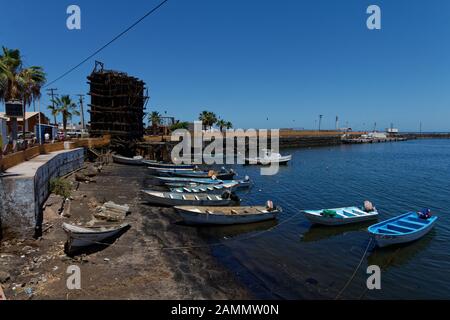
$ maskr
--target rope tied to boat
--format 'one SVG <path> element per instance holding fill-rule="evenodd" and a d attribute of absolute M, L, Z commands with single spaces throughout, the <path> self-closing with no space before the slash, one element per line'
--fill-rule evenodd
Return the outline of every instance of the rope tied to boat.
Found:
<path fill-rule="evenodd" d="M 341 289 L 337 295 L 334 299 L 335 300 L 337 300 L 347 288 L 353 280 L 356 275 L 357 272 L 362 264 L 363 261 L 372 243 L 373 239 L 371 237 L 366 248 L 360 260 L 353 273 L 342 289 Z"/>

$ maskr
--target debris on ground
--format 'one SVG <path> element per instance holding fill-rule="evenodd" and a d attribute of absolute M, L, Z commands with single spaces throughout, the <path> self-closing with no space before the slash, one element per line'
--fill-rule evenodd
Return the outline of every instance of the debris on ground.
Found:
<path fill-rule="evenodd" d="M 109 201 L 100 206 L 97 207 L 94 214 L 95 218 L 108 221 L 109 222 L 116 222 L 123 221 L 128 213 L 130 212 L 130 209 L 128 205 L 118 205 L 111 201 Z"/>

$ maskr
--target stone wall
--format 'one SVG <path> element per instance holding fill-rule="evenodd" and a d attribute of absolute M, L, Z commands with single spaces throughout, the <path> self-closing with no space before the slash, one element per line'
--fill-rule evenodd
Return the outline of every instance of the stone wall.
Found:
<path fill-rule="evenodd" d="M 63 176 L 81 167 L 84 162 L 84 148 L 80 148 L 72 150 L 61 151 L 50 154 L 39 156 L 28 162 L 20 165 L 23 166 L 33 166 L 26 174 L 15 176 L 7 177 L 0 179 L 0 212 L 2 227 L 5 232 L 27 237 L 33 235 L 35 230 L 40 228 L 42 223 L 42 206 L 49 194 L 49 183 L 52 178 Z"/>

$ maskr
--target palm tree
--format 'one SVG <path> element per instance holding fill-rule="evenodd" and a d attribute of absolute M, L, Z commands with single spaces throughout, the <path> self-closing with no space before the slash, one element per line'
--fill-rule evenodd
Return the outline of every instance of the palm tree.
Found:
<path fill-rule="evenodd" d="M 25 135 L 25 117 L 26 107 L 41 96 L 40 91 L 46 81 L 46 77 L 42 67 L 34 66 L 27 68 L 23 68 L 21 56 L 19 50 L 13 50 L 3 47 L 2 48 L 2 53 L 0 56 L 0 101 L 7 101 L 18 100 L 22 101 L 23 107 L 23 113 L 24 119 L 23 132 Z"/>
<path fill-rule="evenodd" d="M 222 119 L 219 119 L 216 124 L 218 126 L 219 126 L 220 131 L 223 131 L 223 128 L 226 127 L 226 121 Z"/>
<path fill-rule="evenodd" d="M 227 121 L 225 125 L 225 128 L 228 129 L 232 129 L 233 127 L 233 126 L 232 122 L 228 121 Z"/>
<path fill-rule="evenodd" d="M 68 120 L 72 119 L 73 114 L 74 115 L 80 115 L 79 111 L 77 109 L 78 107 L 75 102 L 72 101 L 69 95 L 62 95 L 61 97 L 57 97 L 54 101 L 56 106 L 57 106 L 57 114 L 62 114 L 63 131 L 66 132 L 67 122 Z"/>
<path fill-rule="evenodd" d="M 215 113 L 207 111 L 202 111 L 199 116 L 199 119 L 205 127 L 207 127 L 211 128 L 218 120 L 218 119 Z"/>
<path fill-rule="evenodd" d="M 50 110 L 51 113 L 53 117 L 54 121 L 54 125 L 57 125 L 57 121 L 56 117 L 58 114 L 58 107 L 54 104 L 47 106 L 47 109 Z M 57 102 L 53 100 L 52 100 L 51 102 Z"/>
<path fill-rule="evenodd" d="M 158 126 L 161 122 L 161 115 L 159 112 L 155 111 L 154 111 L 150 113 L 148 117 L 149 119 L 152 124 L 152 128 L 153 134 L 156 134 L 157 128 Z"/>

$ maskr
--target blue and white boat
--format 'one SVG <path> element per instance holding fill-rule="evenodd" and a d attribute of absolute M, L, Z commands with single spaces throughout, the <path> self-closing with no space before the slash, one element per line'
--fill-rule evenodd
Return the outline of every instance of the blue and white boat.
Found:
<path fill-rule="evenodd" d="M 191 164 L 176 164 L 164 162 L 161 162 L 153 160 L 142 160 L 142 164 L 149 166 L 150 168 L 169 169 L 186 169 L 191 170 L 195 168 L 195 165 Z"/>
<path fill-rule="evenodd" d="M 437 220 L 437 216 L 430 217 L 426 219 L 420 218 L 418 213 L 414 212 L 409 212 L 404 214 L 368 227 L 369 232 L 376 241 L 379 247 L 383 247 L 391 245 L 400 244 L 414 241 L 426 235 L 433 227 Z"/>
<path fill-rule="evenodd" d="M 153 178 L 157 180 L 160 184 L 168 186 L 175 186 L 175 187 L 188 185 L 191 184 L 203 184 L 207 185 L 212 184 L 221 184 L 227 182 L 233 181 L 234 180 L 227 181 L 218 179 L 208 178 L 198 178 L 176 177 L 160 177 L 154 176 Z"/>
<path fill-rule="evenodd" d="M 342 225 L 361 222 L 370 220 L 377 219 L 378 215 L 376 209 L 368 212 L 359 208 L 355 206 L 347 207 L 330 209 L 314 210 L 305 210 L 304 213 L 305 217 L 311 222 L 317 224 L 332 226 Z"/>
<path fill-rule="evenodd" d="M 223 168 L 219 171 L 213 171 L 215 170 L 206 171 L 195 169 L 190 170 L 182 169 L 173 169 L 153 170 L 152 173 L 153 175 L 163 177 L 171 177 L 194 178 L 210 178 L 214 176 L 218 179 L 223 180 L 231 180 L 235 175 L 234 169 L 227 170 Z"/>
<path fill-rule="evenodd" d="M 248 188 L 252 185 L 249 179 L 245 180 L 240 180 L 219 184 L 199 185 L 195 185 L 191 186 L 189 185 L 181 187 L 174 187 L 170 188 L 171 192 L 182 193 L 202 193 L 217 194 L 221 194 L 225 191 L 229 191 L 233 192 L 239 189 Z"/>

